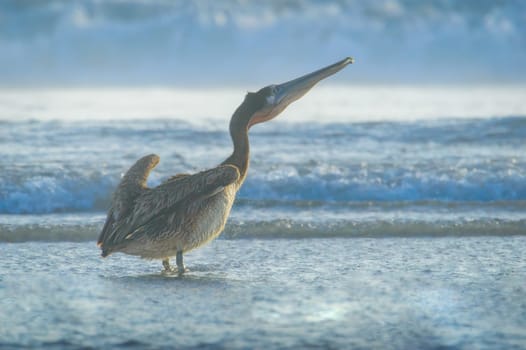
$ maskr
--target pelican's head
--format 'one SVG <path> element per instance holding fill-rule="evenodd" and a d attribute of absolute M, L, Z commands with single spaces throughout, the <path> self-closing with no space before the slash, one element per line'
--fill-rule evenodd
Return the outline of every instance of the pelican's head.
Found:
<path fill-rule="evenodd" d="M 336 73 L 349 64 L 354 62 L 354 58 L 348 57 L 336 63 L 306 75 L 284 83 L 275 85 L 270 85 L 261 89 L 255 93 L 248 93 L 243 103 L 240 107 L 246 107 L 244 115 L 250 117 L 246 124 L 249 128 L 253 125 L 273 119 L 278 115 L 289 105 L 303 96 L 318 82 Z"/>

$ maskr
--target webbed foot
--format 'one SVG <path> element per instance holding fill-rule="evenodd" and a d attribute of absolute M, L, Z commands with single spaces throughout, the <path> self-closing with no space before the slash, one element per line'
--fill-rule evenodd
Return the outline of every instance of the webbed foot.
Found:
<path fill-rule="evenodd" d="M 186 268 L 183 263 L 182 256 L 182 252 L 178 252 L 177 255 L 176 264 L 177 262 L 177 266 L 176 268 L 172 267 L 168 258 L 163 260 L 162 261 L 163 267 L 165 268 L 161 272 L 162 275 L 178 275 L 180 276 L 189 271 L 190 270 Z"/>
<path fill-rule="evenodd" d="M 161 272 L 162 275 L 173 275 L 179 272 L 175 269 L 171 266 L 169 259 L 163 259 L 162 262 L 164 268 Z"/>

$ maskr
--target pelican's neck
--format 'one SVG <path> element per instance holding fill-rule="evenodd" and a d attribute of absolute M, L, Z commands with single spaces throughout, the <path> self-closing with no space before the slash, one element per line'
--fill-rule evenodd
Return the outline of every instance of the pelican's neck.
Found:
<path fill-rule="evenodd" d="M 248 129 L 248 125 L 234 116 L 231 121 L 230 126 L 230 134 L 233 142 L 234 152 L 221 164 L 228 164 L 236 166 L 239 169 L 240 175 L 238 182 L 238 186 L 241 186 L 246 177 L 249 165 L 249 150 Z"/>

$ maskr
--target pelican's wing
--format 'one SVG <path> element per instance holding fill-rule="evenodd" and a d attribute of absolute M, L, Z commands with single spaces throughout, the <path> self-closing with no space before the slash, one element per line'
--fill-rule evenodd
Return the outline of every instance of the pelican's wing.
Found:
<path fill-rule="evenodd" d="M 112 201 L 111 206 L 108 212 L 106 220 L 98 239 L 97 244 L 101 244 L 106 236 L 113 230 L 116 222 L 127 216 L 134 205 L 135 199 L 146 190 L 146 182 L 151 170 L 159 163 L 160 157 L 154 154 L 150 154 L 141 158 L 126 172 L 112 196 Z"/>
<path fill-rule="evenodd" d="M 146 188 L 146 182 L 151 170 L 159 163 L 160 157 L 154 154 L 150 154 L 141 158 L 125 173 L 112 197 L 112 204 L 115 220 L 117 221 L 126 214 L 127 211 L 133 207 L 134 201 L 139 195 L 143 193 Z"/>
<path fill-rule="evenodd" d="M 209 197 L 217 193 L 227 186 L 238 180 L 240 175 L 237 167 L 230 165 L 222 165 L 215 168 L 192 175 L 182 176 L 177 176 L 173 178 L 153 189 L 149 189 L 136 198 L 134 207 L 128 217 L 115 223 L 113 230 L 109 235 L 105 236 L 102 242 L 103 250 L 103 255 L 113 247 L 123 242 L 127 239 L 133 238 L 133 233 L 156 218 L 174 213 L 190 203 L 191 201 Z"/>

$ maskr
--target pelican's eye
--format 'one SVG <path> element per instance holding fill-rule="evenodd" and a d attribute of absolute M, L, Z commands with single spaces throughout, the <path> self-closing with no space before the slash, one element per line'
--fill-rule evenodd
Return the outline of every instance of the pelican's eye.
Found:
<path fill-rule="evenodd" d="M 268 87 L 268 94 L 266 97 L 267 104 L 274 105 L 276 102 L 277 97 L 279 88 L 275 85 L 272 85 Z"/>

